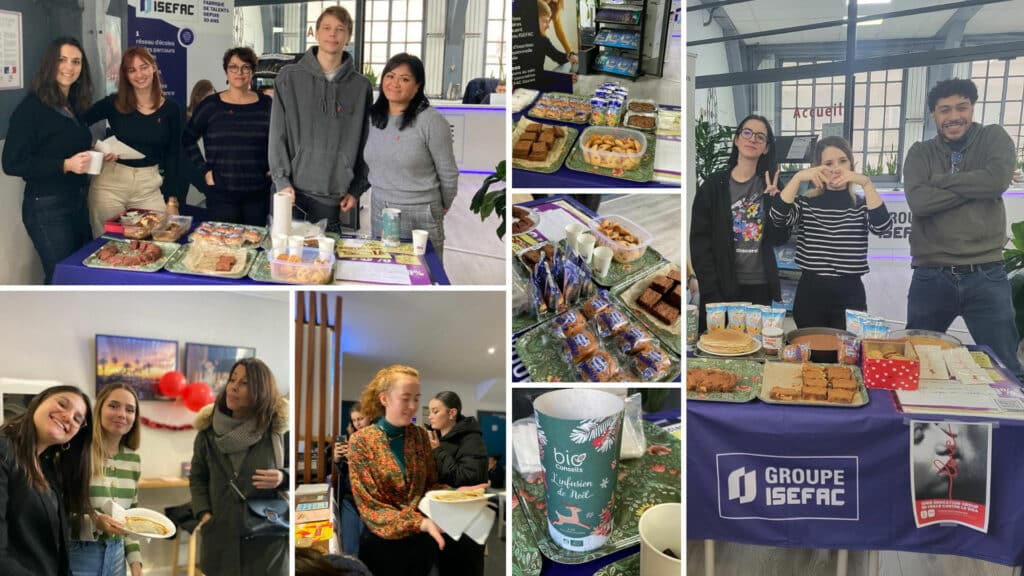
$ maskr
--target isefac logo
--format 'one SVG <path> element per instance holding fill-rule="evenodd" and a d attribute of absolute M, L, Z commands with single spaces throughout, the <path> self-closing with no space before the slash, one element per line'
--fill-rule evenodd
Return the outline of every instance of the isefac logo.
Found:
<path fill-rule="evenodd" d="M 802 519 L 855 520 L 859 519 L 859 466 L 857 456 L 798 457 L 742 453 L 716 454 L 719 509 L 721 518 L 738 519 L 794 520 Z"/>
<path fill-rule="evenodd" d="M 738 500 L 740 504 L 746 504 L 754 501 L 757 495 L 756 484 L 756 472 L 752 470 L 748 472 L 742 467 L 731 472 L 728 477 L 728 500 Z"/>
<path fill-rule="evenodd" d="M 139 11 L 144 14 L 159 14 L 176 15 L 191 16 L 195 15 L 195 7 L 193 3 L 180 2 L 176 2 L 165 0 L 139 0 Z"/>

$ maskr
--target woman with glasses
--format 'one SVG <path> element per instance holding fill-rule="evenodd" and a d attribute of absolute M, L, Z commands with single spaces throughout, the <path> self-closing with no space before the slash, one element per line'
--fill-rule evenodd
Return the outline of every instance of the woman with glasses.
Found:
<path fill-rule="evenodd" d="M 105 162 L 101 174 L 94 178 L 90 188 L 88 202 L 93 234 L 97 236 L 103 233 L 104 222 L 130 208 L 165 211 L 167 199 L 173 196 L 184 206 L 188 186 L 187 175 L 180 169 L 181 149 L 182 112 L 178 104 L 164 96 L 161 77 L 153 55 L 145 47 L 133 46 L 126 51 L 121 62 L 117 92 L 95 103 L 83 118 L 90 125 L 105 120 L 109 125 L 109 133 L 144 156 L 140 159 L 121 159 Z"/>
<path fill-rule="evenodd" d="M 223 57 L 223 65 L 227 78 L 228 89 L 203 100 L 195 110 L 183 135 L 183 143 L 189 157 L 206 182 L 206 204 L 209 220 L 262 226 L 266 224 L 271 197 L 268 156 L 268 142 L 272 101 L 270 97 L 252 90 L 253 71 L 257 63 L 257 56 L 249 47 L 227 49 Z M 202 137 L 204 150 L 200 150 L 198 141 Z"/>
<path fill-rule="evenodd" d="M 777 177 L 768 191 L 774 195 L 769 215 L 776 227 L 795 228 L 797 235 L 796 263 L 802 271 L 793 308 L 793 318 L 798 327 L 826 327 L 846 329 L 845 309 L 867 311 L 866 295 L 861 276 L 869 271 L 867 262 L 868 232 L 880 235 L 892 229 L 893 220 L 880 196 L 868 177 L 855 171 L 854 159 L 849 143 L 841 137 L 825 137 L 816 144 L 813 166 L 798 172 L 780 193 L 777 187 Z M 811 186 L 804 196 L 796 197 L 802 183 Z M 862 187 L 864 197 L 857 196 L 854 186 Z"/>
<path fill-rule="evenodd" d="M 89 498 L 89 483 L 91 464 L 92 420 L 89 399 L 81 390 L 72 386 L 61 385 L 48 388 L 31 399 L 24 413 L 7 420 L 0 429 L 0 574 L 7 576 L 67 576 L 71 574 L 69 566 L 69 515 L 74 514 L 88 514 L 92 509 Z"/>
<path fill-rule="evenodd" d="M 773 301 L 781 301 L 781 290 L 773 247 L 788 241 L 788 231 L 775 227 L 767 217 L 768 193 L 777 179 L 777 166 L 773 133 L 767 119 L 757 115 L 748 115 L 736 128 L 732 149 L 726 169 L 709 175 L 700 186 L 693 202 L 690 235 L 691 258 L 701 292 L 700 326 L 703 331 L 706 324 L 705 308 L 708 303 L 737 301 L 768 305 Z"/>

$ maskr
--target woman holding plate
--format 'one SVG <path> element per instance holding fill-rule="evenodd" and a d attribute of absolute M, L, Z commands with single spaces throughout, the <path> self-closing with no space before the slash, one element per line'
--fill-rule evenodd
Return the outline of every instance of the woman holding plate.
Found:
<path fill-rule="evenodd" d="M 289 404 L 279 393 L 272 373 L 265 363 L 255 358 L 245 358 L 233 364 L 227 384 L 219 393 L 214 403 L 199 410 L 195 423 L 197 433 L 194 445 L 190 481 L 193 514 L 201 521 L 200 568 L 204 573 L 222 576 L 283 576 L 288 573 L 289 535 L 243 538 L 241 520 L 246 508 L 242 495 L 247 499 L 276 498 L 276 490 L 287 490 L 288 480 L 283 457 L 283 433 L 288 430 Z"/>
<path fill-rule="evenodd" d="M 70 574 L 68 548 L 70 514 L 88 514 L 91 509 L 89 501 L 89 482 L 92 415 L 88 397 L 80 390 L 72 386 L 54 386 L 41 392 L 30 401 L 25 412 L 6 421 L 0 429 L 0 574 L 7 576 L 66 576 Z"/>
<path fill-rule="evenodd" d="M 132 576 L 142 576 L 141 548 L 137 540 L 129 538 L 124 525 L 100 510 L 110 500 L 125 509 L 135 508 L 138 504 L 138 482 L 141 475 L 141 461 L 136 451 L 140 443 L 140 429 L 138 425 L 139 402 L 135 391 L 126 383 L 106 384 L 98 393 L 94 410 L 94 421 L 98 424 L 93 428 L 91 453 L 92 471 L 89 489 L 92 512 L 78 519 L 77 537 L 70 545 L 72 576 L 124 576 L 126 561 L 130 567 Z"/>

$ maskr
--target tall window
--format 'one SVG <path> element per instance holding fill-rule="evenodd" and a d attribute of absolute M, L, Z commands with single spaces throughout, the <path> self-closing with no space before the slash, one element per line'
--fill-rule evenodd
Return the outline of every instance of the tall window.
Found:
<path fill-rule="evenodd" d="M 388 59 L 395 54 L 405 52 L 422 57 L 423 39 L 424 0 L 367 0 L 365 4 L 366 18 L 366 37 L 364 43 L 364 65 L 372 69 L 373 73 L 379 78 Z"/>
<path fill-rule="evenodd" d="M 506 5 L 505 0 L 489 0 L 488 4 L 486 38 L 485 77 L 502 78 L 507 74 L 504 66 L 505 27 Z"/>
<path fill-rule="evenodd" d="M 903 69 L 856 73 L 855 80 L 853 131 L 853 140 L 852 144 L 858 171 L 869 175 L 888 174 L 896 175 L 902 163 L 900 146 L 901 142 L 901 111 L 903 99 Z"/>
<path fill-rule="evenodd" d="M 994 60 L 971 62 L 970 76 L 977 86 L 979 95 L 974 112 L 974 120 L 983 124 L 1000 124 L 1005 128 L 1015 143 L 1018 167 L 1024 164 L 1024 119 L 1022 119 L 1022 103 L 1024 103 L 1024 58 L 1016 58 L 1008 61 Z"/>
<path fill-rule="evenodd" d="M 781 126 L 780 135 L 799 135 L 816 134 L 822 137 L 826 124 L 842 124 L 845 87 L 843 76 L 833 76 L 798 80 L 782 81 L 779 89 L 781 117 L 776 125 Z M 824 63 L 829 61 L 805 61 L 801 62 L 784 62 L 782 67 L 788 67 Z"/>
<path fill-rule="evenodd" d="M 323 11 L 331 6 L 340 6 L 346 9 L 353 18 L 357 17 L 356 6 L 357 2 L 354 0 L 327 0 L 325 1 L 311 1 L 305 3 L 305 9 L 306 23 L 304 31 L 305 41 L 305 49 L 318 44 L 315 34 L 316 32 L 316 21 Z M 351 42 L 354 43 L 358 41 L 356 34 L 357 30 L 351 30 Z"/>

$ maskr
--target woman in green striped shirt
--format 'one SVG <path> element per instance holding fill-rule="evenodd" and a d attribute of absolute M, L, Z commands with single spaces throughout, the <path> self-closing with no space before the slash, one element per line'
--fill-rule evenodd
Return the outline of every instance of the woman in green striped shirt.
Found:
<path fill-rule="evenodd" d="M 142 562 L 139 542 L 128 537 L 123 525 L 100 510 L 110 500 L 127 510 L 138 505 L 138 482 L 141 475 L 141 463 L 137 451 L 140 441 L 140 431 L 138 423 L 139 398 L 129 384 L 107 384 L 99 391 L 95 405 L 92 451 L 92 471 L 90 483 L 90 498 L 93 511 L 88 517 L 81 517 L 71 547 L 71 569 L 73 576 L 125 576 L 127 563 L 130 567 L 132 576 L 141 576 Z"/>

